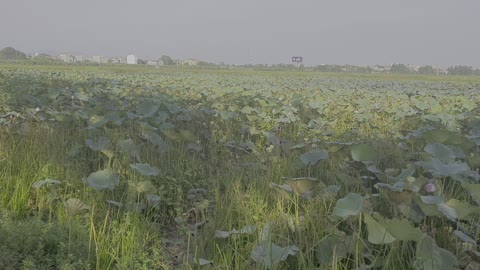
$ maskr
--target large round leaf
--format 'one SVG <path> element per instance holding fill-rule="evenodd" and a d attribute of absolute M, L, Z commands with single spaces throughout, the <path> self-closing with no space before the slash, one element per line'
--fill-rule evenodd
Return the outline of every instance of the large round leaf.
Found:
<path fill-rule="evenodd" d="M 119 184 L 119 176 L 109 170 L 100 170 L 102 171 L 95 172 L 89 175 L 86 181 L 91 187 L 97 190 L 109 189 L 112 190 L 116 187 L 115 186 Z"/>
<path fill-rule="evenodd" d="M 87 139 L 86 142 L 87 146 L 94 151 L 105 150 L 110 142 L 109 139 L 103 136 L 102 136 L 96 139 Z"/>
<path fill-rule="evenodd" d="M 364 221 L 367 227 L 368 235 L 368 241 L 373 244 L 387 244 L 391 243 L 396 240 L 387 230 L 387 228 L 382 224 L 376 221 L 374 218 L 367 214 L 364 214 Z"/>
<path fill-rule="evenodd" d="M 339 199 L 336 204 L 334 210 L 334 214 L 345 219 L 346 218 L 350 216 L 354 216 L 359 214 L 363 208 L 364 197 L 358 194 L 354 193 L 349 193 L 347 196 L 342 199 Z"/>
<path fill-rule="evenodd" d="M 374 150 L 371 145 L 365 144 L 359 144 L 351 146 L 351 155 L 353 160 L 358 161 L 373 161 L 377 159 L 378 155 Z"/>
<path fill-rule="evenodd" d="M 131 164 L 130 167 L 137 170 L 139 173 L 145 176 L 157 176 L 160 172 L 160 170 L 156 168 L 152 167 L 147 163 L 143 164 L 139 163 L 134 163 L 136 164 Z"/>
<path fill-rule="evenodd" d="M 318 161 L 328 159 L 328 152 L 324 150 L 312 149 L 314 150 L 312 150 L 301 155 L 300 158 L 303 163 L 304 164 L 308 166 L 309 165 L 314 165 L 318 163 Z"/>

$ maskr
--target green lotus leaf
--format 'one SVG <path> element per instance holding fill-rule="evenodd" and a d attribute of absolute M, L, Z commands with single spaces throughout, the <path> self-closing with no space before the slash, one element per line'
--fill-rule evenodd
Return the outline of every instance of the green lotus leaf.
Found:
<path fill-rule="evenodd" d="M 109 139 L 103 136 L 100 137 L 94 140 L 90 139 L 87 139 L 86 142 L 87 146 L 94 151 L 98 151 L 103 150 L 107 148 L 110 141 Z"/>
<path fill-rule="evenodd" d="M 180 135 L 183 140 L 189 142 L 196 142 L 198 139 L 198 137 L 193 134 L 190 130 L 182 129 L 183 130 L 179 130 Z"/>
<path fill-rule="evenodd" d="M 328 159 L 328 152 L 324 150 L 322 150 L 314 149 L 310 151 L 305 153 L 300 156 L 300 160 L 306 165 L 314 165 L 318 163 L 318 161 Z"/>
<path fill-rule="evenodd" d="M 334 214 L 345 219 L 350 216 L 355 216 L 359 214 L 362 210 L 363 208 L 364 197 L 358 194 L 354 193 L 349 193 L 345 198 L 339 199 L 336 203 L 333 214 Z"/>
<path fill-rule="evenodd" d="M 251 113 L 255 111 L 256 110 L 251 107 L 247 106 L 246 106 L 244 107 L 239 111 L 242 112 L 244 114 L 253 114 Z"/>
<path fill-rule="evenodd" d="M 415 166 L 411 165 L 413 164 L 408 164 L 406 169 L 402 169 L 401 173 L 395 177 L 391 177 L 391 179 L 396 181 L 403 180 L 407 179 L 407 177 L 412 176 L 415 174 L 416 170 Z"/>
<path fill-rule="evenodd" d="M 428 161 L 420 161 L 416 163 L 418 165 L 431 172 L 433 176 L 438 177 L 444 177 L 449 176 L 457 180 L 462 181 L 463 179 L 468 177 L 476 180 L 480 179 L 480 177 L 477 172 L 471 170 L 467 163 L 460 162 L 456 162 L 444 163 L 438 159 L 433 158 Z"/>
<path fill-rule="evenodd" d="M 252 225 L 248 225 L 239 230 L 234 229 L 230 231 L 226 231 L 216 230 L 215 233 L 215 237 L 218 238 L 226 238 L 230 236 L 230 235 L 243 234 L 253 234 L 256 230 L 256 226 Z"/>
<path fill-rule="evenodd" d="M 88 121 L 88 124 L 90 128 L 96 128 L 103 127 L 108 121 L 108 119 L 103 116 L 95 115 L 94 115 L 90 117 Z"/>
<path fill-rule="evenodd" d="M 478 202 L 480 202 L 480 184 L 462 183 L 463 188 L 469 192 L 470 192 L 470 195 Z"/>
<path fill-rule="evenodd" d="M 436 203 L 426 203 L 422 201 L 422 199 L 417 197 L 415 200 L 416 203 L 421 210 L 425 216 L 441 216 L 442 214 L 438 209 Z M 437 202 L 436 199 L 431 198 L 429 202 Z"/>
<path fill-rule="evenodd" d="M 137 159 L 137 161 L 141 161 L 140 156 L 140 150 L 138 145 L 131 139 L 126 139 L 128 140 L 119 141 L 119 145 L 122 152 Z"/>
<path fill-rule="evenodd" d="M 461 241 L 469 243 L 476 246 L 477 245 L 476 241 L 469 236 L 464 233 L 463 232 L 458 230 L 454 230 L 453 233 L 454 235 L 458 237 Z"/>
<path fill-rule="evenodd" d="M 378 222 L 384 225 L 388 231 L 395 239 L 403 241 L 418 241 L 424 233 L 418 228 L 411 224 L 408 220 L 404 219 L 399 219 L 395 218 L 390 220 L 384 220 L 380 216 L 376 216 Z"/>
<path fill-rule="evenodd" d="M 301 144 L 297 144 L 295 145 L 290 147 L 289 149 L 292 150 L 301 149 L 306 147 L 306 144 L 304 143 L 299 143 Z"/>
<path fill-rule="evenodd" d="M 168 152 L 169 148 L 168 144 L 165 141 L 161 136 L 153 132 L 154 131 L 150 131 L 148 132 L 144 132 L 142 135 L 146 138 L 154 145 L 158 146 L 160 151 L 160 152 L 164 153 Z"/>
<path fill-rule="evenodd" d="M 194 259 L 194 263 L 200 265 L 198 266 L 212 265 L 215 263 L 212 261 L 201 258 L 197 258 L 199 259 Z"/>
<path fill-rule="evenodd" d="M 136 187 L 136 191 L 140 193 L 147 193 L 151 194 L 156 192 L 157 190 L 155 186 L 150 182 L 152 181 L 143 181 L 141 182 L 140 182 L 135 185 Z"/>
<path fill-rule="evenodd" d="M 69 199 L 63 202 L 65 209 L 66 210 L 68 215 L 72 216 L 78 214 L 79 214 L 84 210 L 91 210 L 91 208 L 80 200 L 80 199 L 73 198 L 69 198 Z"/>
<path fill-rule="evenodd" d="M 74 93 L 74 95 L 77 99 L 81 101 L 87 102 L 91 99 L 86 95 L 82 93 L 78 92 L 76 93 Z"/>
<path fill-rule="evenodd" d="M 417 244 L 416 251 L 416 259 L 414 263 L 415 269 L 430 270 L 446 270 L 455 269 L 455 265 L 457 264 L 457 260 L 454 254 L 447 250 L 442 248 L 439 248 L 435 242 L 435 240 L 429 236 L 424 234 Z"/>
<path fill-rule="evenodd" d="M 334 259 L 334 256 L 339 258 L 344 257 L 348 254 L 352 247 L 349 241 L 348 237 L 343 237 L 335 235 L 328 235 L 321 239 L 319 243 L 316 248 L 316 258 L 319 263 L 323 266 L 330 266 Z"/>
<path fill-rule="evenodd" d="M 159 110 L 160 106 L 160 105 L 147 101 L 146 101 L 137 105 L 136 109 L 136 113 L 144 118 L 148 118 L 154 116 L 157 111 Z"/>
<path fill-rule="evenodd" d="M 397 239 L 394 237 L 388 232 L 386 227 L 382 224 L 376 221 L 374 218 L 367 214 L 364 214 L 364 221 L 367 227 L 368 235 L 368 241 L 373 244 L 388 244 L 393 242 Z"/>
<path fill-rule="evenodd" d="M 145 176 L 155 176 L 159 175 L 160 171 L 159 169 L 152 167 L 147 163 L 143 164 L 139 163 L 134 163 L 136 164 L 131 164 L 130 167 L 136 170 L 141 174 Z"/>
<path fill-rule="evenodd" d="M 97 190 L 109 189 L 112 190 L 119 184 L 119 176 L 116 174 L 107 169 L 95 172 L 89 175 L 86 181 L 89 185 L 91 187 Z"/>
<path fill-rule="evenodd" d="M 271 243 L 270 244 L 266 244 L 258 246 L 251 252 L 251 258 L 256 262 L 262 265 L 267 269 L 276 269 L 281 262 L 286 260 L 289 255 L 295 256 L 299 249 L 299 248 L 293 245 L 284 247 L 281 247 Z"/>
<path fill-rule="evenodd" d="M 475 143 L 463 136 L 447 130 L 433 129 L 435 130 L 430 130 L 423 133 L 422 137 L 429 143 L 438 143 L 457 146 L 464 150 L 468 150 L 475 146 Z"/>
<path fill-rule="evenodd" d="M 111 200 L 108 200 L 104 201 L 119 208 L 123 207 L 123 204 L 120 202 L 115 201 Z"/>
<path fill-rule="evenodd" d="M 50 179 L 45 179 L 45 180 L 34 182 L 32 185 L 33 188 L 38 189 L 39 189 L 46 185 L 52 185 L 50 184 L 57 185 L 62 183 L 62 182 L 58 180 Z"/>
<path fill-rule="evenodd" d="M 232 119 L 236 117 L 237 117 L 237 113 L 228 111 L 220 111 L 220 115 L 223 120 L 227 120 Z"/>
<path fill-rule="evenodd" d="M 443 202 L 444 200 L 445 199 L 441 196 L 420 196 L 420 197 L 422 201 L 423 202 L 427 204 L 435 204 L 435 205 Z"/>
<path fill-rule="evenodd" d="M 161 131 L 163 135 L 170 140 L 178 142 L 181 141 L 181 135 L 179 133 L 172 129 L 161 129 Z"/>
<path fill-rule="evenodd" d="M 478 208 L 465 201 L 461 201 L 456 199 L 450 199 L 450 200 L 446 202 L 446 205 L 454 209 L 457 217 L 459 219 L 463 219 L 475 212 Z"/>
<path fill-rule="evenodd" d="M 458 216 L 455 209 L 452 207 L 451 207 L 445 203 L 442 202 L 442 203 L 437 204 L 437 209 L 445 216 L 449 219 L 453 221 L 456 221 L 458 217 Z"/>
<path fill-rule="evenodd" d="M 153 194 L 149 194 L 145 196 L 147 197 L 146 198 L 149 204 L 150 205 L 154 207 L 158 207 L 160 205 L 161 197 L 157 195 Z"/>
<path fill-rule="evenodd" d="M 457 156 L 457 155 L 451 148 L 446 145 L 439 143 L 430 143 L 432 144 L 427 144 L 424 149 L 425 151 L 442 162 L 445 163 L 453 162 L 458 157 L 463 157 L 461 156 Z"/>
<path fill-rule="evenodd" d="M 177 115 L 176 120 L 181 121 L 188 122 L 192 121 L 192 116 L 188 113 L 184 112 L 186 113 L 184 113 Z"/>
<path fill-rule="evenodd" d="M 367 144 L 359 144 L 351 146 L 351 155 L 353 160 L 356 161 L 373 161 L 377 160 L 378 156 L 378 154 L 374 151 L 372 146 Z"/>
<path fill-rule="evenodd" d="M 125 210 L 131 212 L 137 213 L 141 213 L 143 211 L 147 208 L 147 205 L 145 203 L 139 202 L 131 201 L 124 204 L 124 206 Z"/>

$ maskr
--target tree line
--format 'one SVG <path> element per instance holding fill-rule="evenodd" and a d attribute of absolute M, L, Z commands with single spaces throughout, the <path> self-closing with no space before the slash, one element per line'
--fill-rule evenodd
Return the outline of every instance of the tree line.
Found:
<path fill-rule="evenodd" d="M 378 66 L 368 67 L 349 65 L 319 65 L 307 68 L 302 65 L 298 68 L 291 64 L 265 65 L 226 65 L 222 64 L 218 65 L 203 61 L 199 61 L 197 65 L 201 67 L 213 67 L 250 68 L 262 70 L 274 70 L 295 69 L 316 71 L 325 72 L 338 72 L 361 73 L 389 73 L 412 74 L 435 75 L 459 75 L 463 76 L 480 75 L 480 69 L 474 69 L 473 67 L 461 65 L 451 66 L 444 70 L 437 69 L 430 65 L 420 66 L 422 67 L 414 68 L 404 64 L 393 64 L 390 66 Z M 29 59 L 25 53 L 15 49 L 12 47 L 7 47 L 0 50 L 0 60 L 15 61 Z M 40 54 L 30 59 L 33 62 L 40 64 L 45 64 L 57 62 L 62 63 L 61 61 L 55 59 L 49 55 L 45 54 Z M 165 66 L 174 66 L 180 64 L 170 56 L 164 55 L 160 59 Z M 138 64 L 146 64 L 146 61 L 139 59 Z"/>

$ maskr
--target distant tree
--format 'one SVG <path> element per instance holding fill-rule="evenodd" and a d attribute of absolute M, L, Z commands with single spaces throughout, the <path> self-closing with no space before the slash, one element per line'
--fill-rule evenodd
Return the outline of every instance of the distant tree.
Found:
<path fill-rule="evenodd" d="M 138 59 L 137 62 L 138 65 L 145 65 L 146 63 L 146 61 L 142 59 Z"/>
<path fill-rule="evenodd" d="M 449 75 L 472 75 L 474 74 L 474 70 L 473 69 L 471 66 L 464 66 L 461 65 L 457 66 L 452 66 L 447 69 Z"/>
<path fill-rule="evenodd" d="M 11 47 L 7 47 L 0 50 L 0 59 L 5 60 L 18 60 L 27 59 L 26 54 Z"/>
<path fill-rule="evenodd" d="M 393 73 L 409 73 L 410 71 L 408 67 L 404 64 L 393 64 L 391 67 L 390 71 Z"/>
<path fill-rule="evenodd" d="M 435 71 L 432 66 L 428 65 L 426 66 L 422 66 L 418 69 L 418 73 L 423 74 L 430 75 L 435 74 Z"/>
<path fill-rule="evenodd" d="M 40 54 L 31 58 L 32 63 L 37 64 L 51 64 L 57 62 L 61 63 L 60 62 L 62 61 L 54 59 L 53 57 L 47 54 L 41 53 L 43 54 Z"/>
<path fill-rule="evenodd" d="M 170 56 L 164 55 L 161 57 L 160 58 L 160 59 L 163 63 L 163 65 L 175 65 L 175 62 Z"/>

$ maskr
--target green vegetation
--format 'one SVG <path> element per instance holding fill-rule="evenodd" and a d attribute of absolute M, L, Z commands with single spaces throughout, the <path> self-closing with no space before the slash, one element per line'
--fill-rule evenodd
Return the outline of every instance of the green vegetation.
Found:
<path fill-rule="evenodd" d="M 7 47 L 0 50 L 0 60 L 21 60 L 26 59 L 26 57 L 25 53 L 22 52 L 14 49 L 15 48 L 9 47 Z"/>
<path fill-rule="evenodd" d="M 479 239 L 480 165 L 480 80 L 476 77 L 446 77 L 419 75 L 349 74 L 236 70 L 215 70 L 111 66 L 103 67 L 10 65 L 0 67 L 0 269 L 438 269 L 478 269 L 480 265 Z"/>

